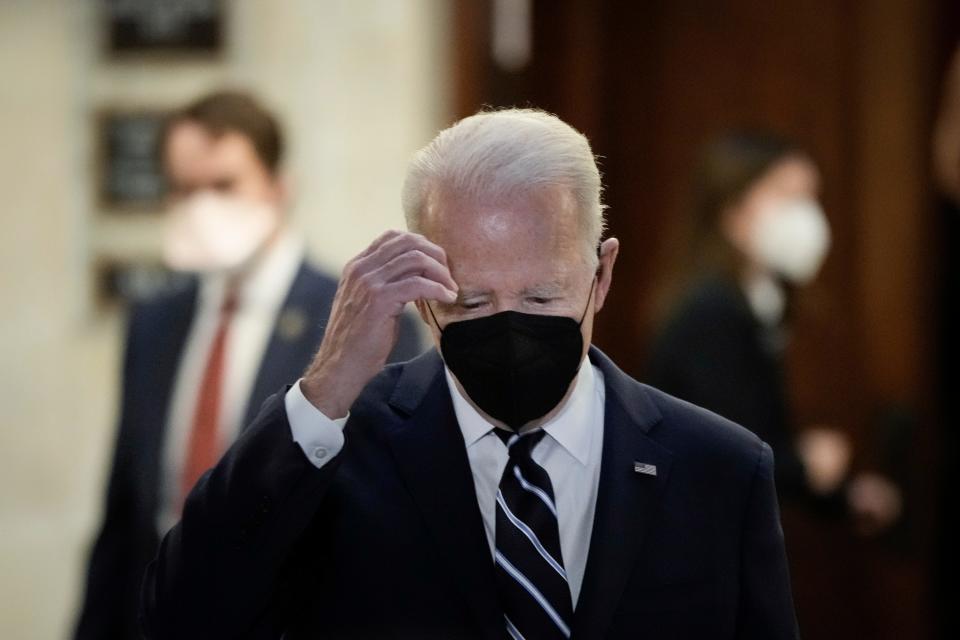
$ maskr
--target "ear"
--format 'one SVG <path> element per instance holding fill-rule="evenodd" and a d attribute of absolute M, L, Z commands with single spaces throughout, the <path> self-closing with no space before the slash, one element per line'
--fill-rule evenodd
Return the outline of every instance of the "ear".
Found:
<path fill-rule="evenodd" d="M 421 298 L 414 301 L 414 304 L 420 317 L 423 322 L 429 326 L 433 323 L 430 321 L 429 312 L 426 308 L 426 304 L 422 298 Z"/>
<path fill-rule="evenodd" d="M 439 347 L 440 341 L 440 336 L 439 329 L 434 320 L 427 306 L 428 303 L 422 299 L 417 299 L 414 304 L 422 321 L 424 322 L 435 344 Z"/>
<path fill-rule="evenodd" d="M 280 209 L 286 211 L 291 209 L 294 191 L 294 181 L 291 175 L 285 171 L 280 171 L 273 179 L 273 193 L 275 202 Z"/>
<path fill-rule="evenodd" d="M 740 252 L 747 253 L 749 249 L 750 228 L 752 221 L 747 210 L 743 205 L 727 205 L 721 213 L 718 221 L 720 233 L 729 244 Z"/>
<path fill-rule="evenodd" d="M 615 238 L 608 238 L 601 243 L 600 250 L 598 273 L 594 303 L 594 313 L 599 312 L 602 308 L 612 283 L 613 271 L 614 266 L 619 250 L 619 240 Z"/>

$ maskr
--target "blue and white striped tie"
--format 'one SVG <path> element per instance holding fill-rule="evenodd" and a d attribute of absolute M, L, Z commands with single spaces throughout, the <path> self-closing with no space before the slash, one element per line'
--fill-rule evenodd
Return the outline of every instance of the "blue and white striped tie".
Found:
<path fill-rule="evenodd" d="M 507 631 L 513 639 L 542 640 L 554 638 L 569 638 L 573 612 L 571 596 L 560 548 L 557 514 L 552 486 L 547 472 L 532 460 L 531 451 L 545 434 L 542 430 L 519 434 L 494 429 L 507 446 L 510 458 L 500 482 L 496 503 L 495 562 L 497 589 L 504 612 Z"/>

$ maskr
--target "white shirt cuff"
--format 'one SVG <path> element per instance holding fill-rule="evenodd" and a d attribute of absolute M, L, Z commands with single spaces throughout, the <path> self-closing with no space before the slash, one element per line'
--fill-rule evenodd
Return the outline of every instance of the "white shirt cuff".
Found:
<path fill-rule="evenodd" d="M 285 407 L 293 439 L 301 448 L 308 459 L 315 467 L 320 468 L 339 453 L 344 444 L 343 429 L 350 415 L 332 420 L 307 400 L 302 391 L 299 379 L 285 394 Z"/>

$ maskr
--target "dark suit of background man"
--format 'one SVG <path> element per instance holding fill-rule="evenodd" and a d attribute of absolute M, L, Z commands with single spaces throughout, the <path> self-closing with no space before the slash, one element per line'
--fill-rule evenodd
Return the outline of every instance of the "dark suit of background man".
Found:
<path fill-rule="evenodd" d="M 252 424 L 188 497 L 181 520 L 166 536 L 144 580 L 142 610 L 144 629 L 151 638 L 576 638 L 765 639 L 798 637 L 768 446 L 747 429 L 632 380 L 590 343 L 593 321 L 609 290 L 619 243 L 614 237 L 600 242 L 603 223 L 599 175 L 587 139 L 553 116 L 526 109 L 477 114 L 447 129 L 414 158 L 403 190 L 409 232 L 387 232 L 347 265 L 335 299 L 326 335 L 306 375 L 267 400 Z M 440 348 L 404 364 L 383 367 L 394 340 L 396 321 L 407 302 L 414 302 Z"/>
<path fill-rule="evenodd" d="M 210 95 L 174 114 L 162 139 L 164 166 L 171 192 L 163 255 L 172 268 L 199 273 L 190 287 L 135 306 L 130 314 L 123 379 L 122 408 L 102 527 L 90 559 L 85 598 L 75 637 L 84 639 L 140 638 L 137 616 L 139 593 L 145 566 L 155 554 L 161 536 L 179 517 L 184 496 L 203 470 L 213 465 L 273 389 L 302 373 L 322 337 L 337 283 L 305 261 L 303 243 L 288 227 L 285 206 L 289 198 L 280 169 L 282 134 L 274 118 L 246 94 L 224 92 Z M 419 353 L 419 342 L 410 317 L 401 322 L 400 339 L 392 357 L 403 360 Z"/>

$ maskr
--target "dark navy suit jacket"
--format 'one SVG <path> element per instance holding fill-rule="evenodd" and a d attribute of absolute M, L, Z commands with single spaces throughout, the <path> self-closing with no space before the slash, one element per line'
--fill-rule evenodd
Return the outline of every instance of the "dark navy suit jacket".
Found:
<path fill-rule="evenodd" d="M 292 440 L 281 391 L 267 401 L 251 426 L 189 496 L 182 521 L 167 534 L 144 582 L 142 610 L 144 628 L 150 638 L 463 638 L 506 639 L 503 617 L 495 592 L 493 563 L 483 527 L 462 434 L 458 427 L 439 355 L 433 349 L 411 362 L 388 367 L 370 382 L 352 408 L 343 450 L 322 469 L 315 468 Z M 596 514 L 584 580 L 572 627 L 572 638 L 765 639 L 798 637 L 773 479 L 771 449 L 748 431 L 716 415 L 634 381 L 593 347 L 589 358 L 603 372 L 606 388 L 605 424 Z M 635 473 L 634 462 L 656 465 L 656 475 Z"/>
<path fill-rule="evenodd" d="M 159 542 L 157 527 L 165 430 L 175 376 L 195 311 L 198 288 L 194 282 L 179 291 L 133 306 L 128 325 L 120 418 L 102 526 L 90 556 L 85 596 L 76 631 L 77 640 L 142 638 L 137 620 L 140 587 L 145 567 L 155 555 Z M 321 342 L 337 282 L 303 262 L 295 276 L 270 337 L 246 409 L 245 425 L 250 424 L 263 401 L 281 385 L 302 375 Z M 391 357 L 394 362 L 412 358 L 422 350 L 412 319 L 404 316 L 398 345 Z"/>

